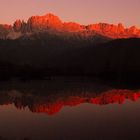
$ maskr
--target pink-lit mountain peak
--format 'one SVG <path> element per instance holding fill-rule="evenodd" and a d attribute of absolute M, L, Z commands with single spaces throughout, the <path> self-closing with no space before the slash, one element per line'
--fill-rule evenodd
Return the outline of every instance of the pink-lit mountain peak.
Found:
<path fill-rule="evenodd" d="M 36 20 L 38 22 L 42 22 L 40 21 L 44 22 L 48 21 L 57 22 L 55 21 L 60 22 L 61 22 L 60 18 L 57 16 L 51 13 L 47 13 L 49 14 L 46 14 L 42 16 L 33 16 L 29 18 L 29 20 L 32 19 L 32 20 Z"/>
<path fill-rule="evenodd" d="M 57 16 L 51 13 L 49 13 L 42 16 L 33 16 L 30 18 L 29 19 L 27 23 L 28 26 L 32 27 L 32 29 L 42 28 L 43 29 L 50 28 L 54 28 L 56 30 L 68 32 L 89 32 L 89 34 L 94 31 L 104 36 L 106 36 L 112 38 L 121 38 L 136 37 L 140 37 L 140 30 L 134 26 L 133 26 L 129 28 L 125 28 L 122 23 L 120 23 L 117 25 L 110 24 L 106 23 L 102 23 L 86 25 L 82 25 L 78 23 L 72 22 L 64 22 Z"/>

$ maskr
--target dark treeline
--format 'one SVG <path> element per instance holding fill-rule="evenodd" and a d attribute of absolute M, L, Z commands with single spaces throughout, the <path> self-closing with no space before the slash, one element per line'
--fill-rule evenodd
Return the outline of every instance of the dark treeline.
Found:
<path fill-rule="evenodd" d="M 113 40 L 103 44 L 87 46 L 87 47 L 78 48 L 70 54 L 65 54 L 65 56 L 57 58 L 55 61 L 56 66 L 58 70 L 67 75 L 68 72 L 70 74 L 90 76 L 101 78 L 104 78 L 110 80 L 114 80 L 139 81 L 140 77 L 140 63 L 139 59 L 140 47 L 140 39 L 135 38 L 132 38 L 128 39 L 123 39 Z"/>
<path fill-rule="evenodd" d="M 15 40 L 0 40 L 0 80 L 15 78 L 26 79 L 40 79 L 47 78 L 53 76 L 90 76 L 110 79 L 113 80 L 140 80 L 140 63 L 139 59 L 140 47 L 140 39 L 135 38 L 127 39 L 121 39 L 109 41 L 101 44 L 97 44 L 90 40 L 77 39 L 73 38 L 60 38 L 56 36 L 41 37 L 37 38 L 30 39 L 26 38 L 22 38 Z"/>

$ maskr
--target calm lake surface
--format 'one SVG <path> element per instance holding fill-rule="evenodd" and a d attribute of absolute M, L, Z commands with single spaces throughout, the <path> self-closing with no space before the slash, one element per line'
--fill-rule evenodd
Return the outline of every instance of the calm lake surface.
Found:
<path fill-rule="evenodd" d="M 126 140 L 133 140 L 140 139 L 140 90 L 138 89 L 120 88 L 112 86 L 111 85 L 93 81 L 70 80 L 66 80 L 61 80 L 39 81 L 21 82 L 17 82 L 13 81 L 0 83 L 0 140 Z"/>

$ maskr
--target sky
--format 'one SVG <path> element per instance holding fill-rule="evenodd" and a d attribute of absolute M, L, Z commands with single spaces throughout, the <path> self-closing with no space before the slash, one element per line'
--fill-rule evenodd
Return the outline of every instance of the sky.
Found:
<path fill-rule="evenodd" d="M 126 26 L 136 25 L 136 26 L 140 28 L 140 0 L 0 0 L 0 22 L 1 24 L 6 23 L 11 24 L 17 19 L 23 19 L 26 21 L 30 16 L 37 15 L 44 15 L 47 13 L 52 13 L 58 16 L 64 21 L 72 21 L 87 25 L 87 24 L 103 22 L 106 23 L 111 23 L 115 24 L 122 23 Z"/>

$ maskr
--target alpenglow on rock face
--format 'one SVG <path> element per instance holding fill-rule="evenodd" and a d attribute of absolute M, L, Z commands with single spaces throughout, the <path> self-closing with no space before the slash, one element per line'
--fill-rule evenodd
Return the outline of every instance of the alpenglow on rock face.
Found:
<path fill-rule="evenodd" d="M 43 31 L 52 30 L 50 29 L 55 30 L 59 30 L 61 29 L 63 25 L 60 19 L 56 16 L 52 14 L 47 14 L 44 16 L 33 16 L 30 18 L 29 19 L 27 23 L 27 28 L 29 32 L 36 31 Z"/>
<path fill-rule="evenodd" d="M 12 26 L 10 25 L 0 25 L 0 38 L 3 39 L 9 38 L 14 39 L 15 39 L 21 36 L 29 33 L 32 34 L 40 32 L 47 32 L 52 34 L 67 35 L 80 34 L 86 36 L 84 37 L 94 36 L 97 34 L 103 36 L 113 39 L 122 38 L 128 38 L 135 37 L 140 38 L 140 29 L 139 29 L 134 26 L 130 27 L 131 28 L 126 28 L 120 23 L 117 25 L 110 24 L 104 23 L 93 24 L 87 25 L 83 25 L 73 22 L 64 22 L 60 20 L 60 18 L 50 13 L 43 16 L 33 16 L 29 18 L 27 22 L 26 22 L 20 20 L 16 20 Z"/>

